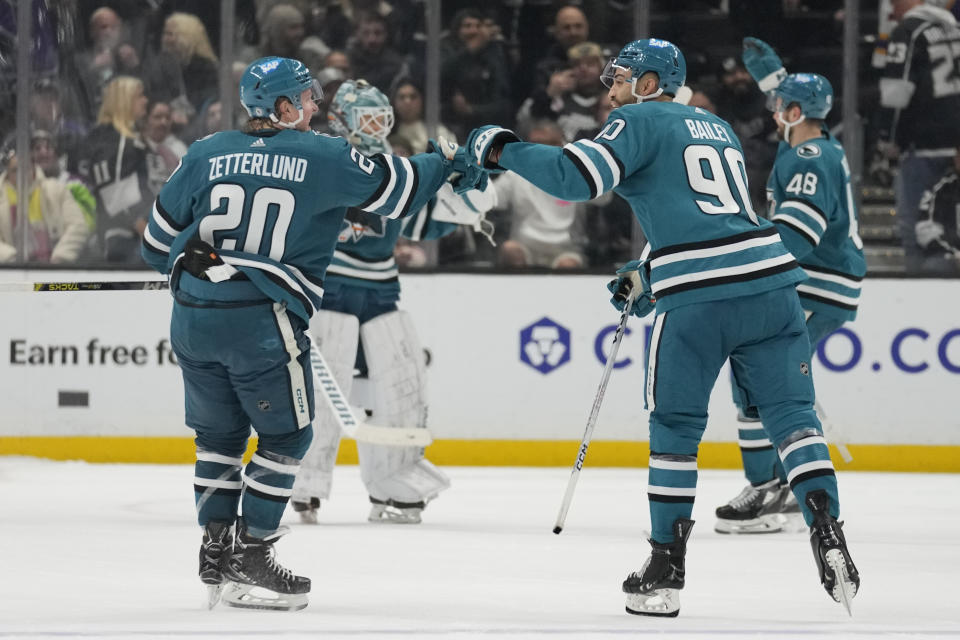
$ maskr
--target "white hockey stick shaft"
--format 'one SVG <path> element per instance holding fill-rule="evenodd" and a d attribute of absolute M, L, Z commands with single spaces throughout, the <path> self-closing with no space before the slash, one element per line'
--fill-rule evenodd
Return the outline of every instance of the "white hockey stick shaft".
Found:
<path fill-rule="evenodd" d="M 627 320 L 634 300 L 639 293 L 640 287 L 633 287 L 627 297 L 613 340 L 611 347 L 586 425 L 585 432 L 578 451 L 577 457 L 573 466 L 553 531 L 556 535 L 562 532 L 566 517 L 571 504 L 573 495 L 598 418 L 601 405 L 606 389 L 626 327 Z"/>
<path fill-rule="evenodd" d="M 837 449 L 845 463 L 849 464 L 853 461 L 853 457 L 846 445 L 845 441 L 836 426 L 826 415 L 819 401 L 815 401 L 815 411 L 821 423 L 825 438 L 828 442 L 833 444 Z"/>
<path fill-rule="evenodd" d="M 396 428 L 379 426 L 365 423 L 357 419 L 316 344 L 311 341 L 310 355 L 315 384 L 319 386 L 343 433 L 359 442 L 391 446 L 428 446 L 433 440 L 427 428 Z"/>

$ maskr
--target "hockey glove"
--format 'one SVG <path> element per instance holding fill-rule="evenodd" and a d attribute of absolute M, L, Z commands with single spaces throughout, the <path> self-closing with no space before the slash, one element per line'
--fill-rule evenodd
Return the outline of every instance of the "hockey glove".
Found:
<path fill-rule="evenodd" d="M 474 189 L 485 190 L 488 180 L 488 176 L 483 170 L 469 162 L 465 149 L 441 137 L 436 141 L 432 139 L 428 141 L 428 152 L 437 153 L 443 158 L 445 166 L 450 169 L 450 182 L 457 194 L 461 194 Z"/>
<path fill-rule="evenodd" d="M 512 131 L 498 126 L 488 125 L 474 129 L 468 136 L 466 147 L 470 163 L 489 171 L 496 173 L 503 171 L 503 167 L 489 160 L 491 153 L 496 151 L 495 157 L 499 158 L 499 153 L 504 145 L 511 142 L 519 142 L 520 138 Z"/>
<path fill-rule="evenodd" d="M 655 298 L 653 298 L 646 265 L 643 260 L 632 260 L 616 271 L 619 278 L 610 281 L 607 285 L 608 290 L 613 293 L 610 302 L 617 310 L 622 312 L 625 306 L 628 295 L 633 288 L 640 287 L 640 293 L 634 298 L 629 314 L 639 317 L 644 317 L 655 309 Z"/>
<path fill-rule="evenodd" d="M 939 223 L 930 219 L 917 222 L 915 226 L 916 239 L 919 246 L 925 249 L 932 243 L 938 242 L 942 239 L 944 232 L 944 227 Z"/>
<path fill-rule="evenodd" d="M 743 39 L 743 48 L 742 59 L 747 70 L 756 82 L 762 92 L 769 93 L 778 87 L 787 74 L 781 59 L 769 44 L 757 38 L 749 37 Z"/>

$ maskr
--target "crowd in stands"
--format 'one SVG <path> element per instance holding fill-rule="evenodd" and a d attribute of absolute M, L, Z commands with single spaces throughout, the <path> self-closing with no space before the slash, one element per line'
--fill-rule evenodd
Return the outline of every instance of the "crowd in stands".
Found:
<path fill-rule="evenodd" d="M 40 2 L 34 31 L 33 86 L 30 104 L 31 185 L 28 205 L 17 203 L 16 133 L 25 129 L 15 121 L 15 45 L 0 41 L 0 77 L 6 97 L 0 98 L 0 263 L 140 264 L 139 242 L 156 194 L 193 141 L 229 126 L 241 127 L 248 116 L 233 98 L 234 113 L 224 115 L 219 94 L 220 69 L 227 65 L 235 82 L 249 62 L 269 54 L 304 60 L 330 100 L 343 79 L 364 78 L 391 98 L 397 120 L 389 141 L 398 153 L 424 152 L 429 138 L 424 117 L 427 48 L 423 0 L 237 0 L 232 60 L 219 57 L 220 3 L 179 0 L 80 0 L 68 3 Z M 547 0 L 443 0 L 438 134 L 462 142 L 472 127 L 492 123 L 515 128 L 523 138 L 557 146 L 598 133 L 611 109 L 599 76 L 607 60 L 633 35 L 633 3 L 590 0 L 566 3 Z M 791 70 L 823 73 L 839 91 L 843 0 L 653 0 L 651 32 L 676 42 L 687 54 L 691 104 L 716 113 L 732 124 L 744 147 L 755 210 L 766 209 L 765 182 L 777 151 L 776 130 L 764 97 L 740 61 L 740 41 L 746 34 L 767 39 L 780 51 Z M 465 228 L 426 253 L 403 245 L 399 249 L 417 257 L 403 263 L 516 268 L 605 268 L 634 258 L 634 227 L 630 210 L 617 195 L 584 203 L 561 202 L 508 173 L 496 178 L 499 203 L 492 215 L 494 247 Z M 960 246 L 955 223 L 932 239 L 929 223 L 911 242 L 919 253 Z M 924 201 L 945 210 L 957 195 L 956 182 L 930 178 Z M 879 111 L 876 73 L 864 66 L 861 112 Z M 14 13 L 0 13 L 0 27 L 15 33 Z M 312 127 L 327 132 L 324 104 Z M 834 108 L 829 125 L 836 126 L 842 110 Z M 952 7 L 952 0 L 926 0 L 941 7 Z M 960 168 L 951 161 L 946 176 Z"/>

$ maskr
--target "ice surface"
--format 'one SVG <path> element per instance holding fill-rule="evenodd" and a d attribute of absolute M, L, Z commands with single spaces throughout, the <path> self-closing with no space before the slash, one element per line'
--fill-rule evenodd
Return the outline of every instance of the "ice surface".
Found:
<path fill-rule="evenodd" d="M 960 599 L 956 586 L 960 563 L 960 475 L 840 473 L 846 536 L 864 581 L 850 620 L 820 587 L 806 534 L 730 537 L 713 533 L 713 509 L 742 489 L 742 477 L 736 472 L 702 471 L 679 619 L 651 619 L 624 614 L 620 583 L 647 555 L 646 471 L 584 468 L 562 536 L 550 533 L 568 477 L 569 469 L 447 468 L 454 485 L 426 510 L 422 526 L 391 526 L 366 523 L 368 505 L 356 466 L 337 469 L 333 499 L 322 506 L 319 526 L 301 525 L 290 510 L 285 520 L 294 530 L 277 545 L 279 561 L 314 580 L 309 607 L 297 614 L 204 608 L 204 590 L 196 575 L 200 536 L 192 506 L 192 466 L 98 465 L 0 457 L 0 638 L 468 638 L 615 638 L 653 632 L 671 638 L 960 637 Z"/>

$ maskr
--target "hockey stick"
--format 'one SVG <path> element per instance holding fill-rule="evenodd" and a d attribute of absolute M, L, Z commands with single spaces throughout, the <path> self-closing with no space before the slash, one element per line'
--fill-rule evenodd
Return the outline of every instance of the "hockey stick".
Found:
<path fill-rule="evenodd" d="M 315 381 L 321 388 L 342 430 L 347 436 L 359 441 L 390 446 L 428 446 L 433 440 L 428 430 L 424 428 L 391 428 L 362 423 L 356 419 L 319 351 L 315 345 L 311 343 L 311 359 L 315 375 Z M 36 282 L 0 283 L 0 292 L 53 292 L 78 291 L 158 290 L 169 289 L 169 282 L 165 280 L 145 280 L 139 281 Z"/>
<path fill-rule="evenodd" d="M 853 458 L 834 423 L 825 414 L 819 401 L 815 401 L 815 411 L 820 421 L 826 440 L 830 443 L 834 444 L 841 456 L 844 462 L 848 464 L 852 462 Z"/>
<path fill-rule="evenodd" d="M 316 344 L 311 341 L 310 353 L 315 383 L 323 390 L 323 394 L 343 433 L 357 441 L 389 446 L 416 446 L 425 447 L 432 443 L 432 436 L 427 428 L 403 427 L 398 428 L 378 426 L 358 421 L 355 416 Z"/>
<path fill-rule="evenodd" d="M 607 358 L 602 377 L 588 419 L 584 435 L 579 448 L 577 457 L 570 475 L 558 516 L 553 530 L 553 534 L 561 534 L 573 495 L 598 418 L 600 408 L 622 338 L 625 332 L 627 320 L 633 303 L 640 290 L 640 286 L 634 286 L 629 292 L 614 336 L 610 353 Z"/>
<path fill-rule="evenodd" d="M 123 290 L 164 290 L 170 288 L 167 280 L 144 280 L 142 281 L 93 281 L 71 282 L 34 282 L 0 283 L 0 292 L 52 292 L 75 291 L 100 291 Z"/>

